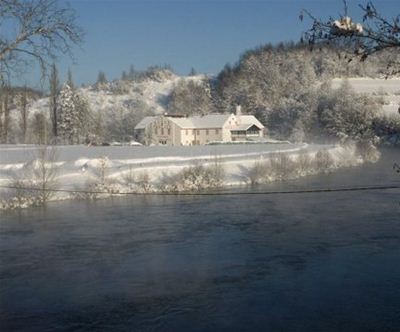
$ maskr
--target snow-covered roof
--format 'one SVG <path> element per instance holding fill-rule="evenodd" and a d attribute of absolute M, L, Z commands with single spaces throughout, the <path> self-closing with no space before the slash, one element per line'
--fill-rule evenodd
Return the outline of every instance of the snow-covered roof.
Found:
<path fill-rule="evenodd" d="M 263 129 L 264 127 L 262 124 L 255 116 L 251 115 L 241 115 L 240 117 L 240 121 L 239 121 L 241 125 L 244 124 L 249 124 L 253 125 L 253 124 L 257 126 L 258 128 Z"/>
<path fill-rule="evenodd" d="M 232 128 L 231 131 L 245 131 L 249 129 L 250 127 L 255 126 L 260 129 L 263 129 L 261 128 L 260 128 L 256 125 L 253 123 L 249 123 L 247 124 L 239 124 L 239 125 Z"/>
<path fill-rule="evenodd" d="M 222 128 L 225 123 L 229 118 L 232 114 L 210 114 L 208 115 L 200 116 L 196 116 L 185 118 L 170 118 L 170 120 L 182 128 Z"/>
<path fill-rule="evenodd" d="M 182 117 L 170 117 L 166 116 L 170 121 L 174 123 L 178 126 L 183 129 L 190 129 L 197 128 L 201 129 L 214 128 L 222 128 L 230 117 L 234 115 L 226 113 L 224 114 L 210 114 L 202 116 Z M 238 120 L 239 124 L 238 126 L 234 126 L 231 130 L 246 130 L 253 125 L 257 126 L 259 129 L 263 129 L 265 127 L 252 115 L 241 115 Z M 158 117 L 155 116 L 149 116 L 140 121 L 138 125 L 134 129 L 144 129 L 152 122 Z M 244 129 L 236 129 L 240 127 L 246 128 Z"/>
<path fill-rule="evenodd" d="M 148 116 L 144 118 L 135 126 L 134 130 L 135 129 L 145 129 L 147 125 L 154 121 L 157 117 L 155 116 Z"/>

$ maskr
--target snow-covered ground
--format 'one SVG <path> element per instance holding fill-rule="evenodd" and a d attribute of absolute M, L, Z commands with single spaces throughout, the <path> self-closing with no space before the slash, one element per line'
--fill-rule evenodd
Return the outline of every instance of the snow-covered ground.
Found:
<path fill-rule="evenodd" d="M 167 106 L 168 98 L 176 85 L 181 81 L 191 81 L 200 83 L 208 78 L 206 75 L 187 76 L 179 76 L 171 72 L 168 71 L 164 72 L 160 72 L 158 79 L 150 78 L 139 81 L 118 81 L 104 85 L 101 89 L 97 89 L 91 86 L 78 89 L 88 100 L 91 110 L 97 113 L 101 112 L 106 117 L 111 116 L 116 112 L 128 112 L 138 108 L 144 108 L 157 114 L 161 114 L 167 112 Z M 43 112 L 47 117 L 48 111 L 48 97 L 33 102 L 30 107 L 29 112 L 31 116 L 37 112 Z"/>
<path fill-rule="evenodd" d="M 132 147 L 128 146 L 114 147 L 58 146 L 55 150 L 56 157 L 48 164 L 57 169 L 57 189 L 78 190 L 87 190 L 88 184 L 99 181 L 100 177 L 106 178 L 116 192 L 130 191 L 131 187 L 126 181 L 146 177 L 148 182 L 154 186 L 167 176 L 172 176 L 193 165 L 211 166 L 217 163 L 223 167 L 225 175 L 222 186 L 228 186 L 244 184 L 247 175 L 257 162 L 263 162 L 276 153 L 283 153 L 293 156 L 298 155 L 302 150 L 313 156 L 319 150 L 329 151 L 336 165 L 355 165 L 360 163 L 353 151 L 347 150 L 337 146 L 329 145 L 286 144 L 222 145 L 183 147 Z M 25 145 L 0 145 L 0 186 L 12 185 L 13 181 L 24 178 L 28 174 L 39 164 L 37 158 L 40 147 Z M 57 193 L 53 199 L 65 199 L 71 196 L 66 193 Z M 0 202 L 3 196 L 9 195 L 9 190 L 0 188 Z"/>
<path fill-rule="evenodd" d="M 353 88 L 355 92 L 371 95 L 371 96 L 382 97 L 385 103 L 382 108 L 385 115 L 392 116 L 398 114 L 398 110 L 400 106 L 400 78 L 381 79 L 363 78 L 348 78 L 347 80 Z M 344 79 L 337 78 L 332 80 L 332 88 L 338 88 Z"/>
<path fill-rule="evenodd" d="M 62 187 L 70 189 L 83 184 L 93 173 L 97 172 L 102 160 L 106 160 L 107 166 L 107 175 L 112 178 L 118 178 L 126 171 L 147 172 L 154 181 L 166 172 L 172 172 L 194 164 L 214 162 L 215 158 L 231 167 L 254 161 L 267 156 L 268 154 L 281 152 L 292 153 L 304 149 L 314 149 L 318 146 L 311 147 L 306 144 L 252 144 L 250 145 L 238 145 L 178 147 L 167 146 L 141 147 L 132 147 L 128 146 L 114 147 L 59 146 L 56 149 L 56 163 L 59 168 L 59 173 L 62 179 Z M 11 174 L 19 172 L 27 162 L 35 160 L 38 147 L 26 145 L 0 145 L 0 185 L 8 182 Z"/>

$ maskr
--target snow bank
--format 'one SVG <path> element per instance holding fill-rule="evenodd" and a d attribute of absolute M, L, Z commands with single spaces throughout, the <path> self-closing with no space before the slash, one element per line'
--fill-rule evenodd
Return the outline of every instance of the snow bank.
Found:
<path fill-rule="evenodd" d="M 99 198 L 126 192 L 134 192 L 141 193 L 204 190 L 223 187 L 262 183 L 279 180 L 285 180 L 332 170 L 341 167 L 356 166 L 363 162 L 353 146 L 314 145 L 300 144 L 253 144 L 248 146 L 176 147 L 143 147 L 139 149 L 132 147 L 116 147 L 98 148 L 78 146 L 57 147 L 54 160 L 27 159 L 39 148 L 32 146 L 18 147 L 0 146 L 0 185 L 12 185 L 20 189 L 0 189 L 0 208 L 24 207 L 42 203 L 43 197 L 40 196 L 40 190 L 24 190 L 23 187 L 40 188 L 53 188 L 59 190 L 44 198 L 47 200 L 58 200 L 76 198 Z M 41 181 L 43 173 L 56 173 L 56 176 L 43 185 Z M 252 177 L 263 175 L 256 182 Z"/>

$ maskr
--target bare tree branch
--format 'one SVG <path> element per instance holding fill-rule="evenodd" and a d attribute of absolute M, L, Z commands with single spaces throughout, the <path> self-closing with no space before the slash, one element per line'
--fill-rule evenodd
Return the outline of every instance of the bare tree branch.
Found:
<path fill-rule="evenodd" d="M 359 5 L 363 15 L 363 22 L 354 22 L 348 14 L 347 4 L 344 0 L 344 8 L 345 14 L 338 19 L 330 18 L 326 21 L 317 18 L 306 10 L 302 10 L 300 17 L 301 21 L 305 14 L 312 22 L 312 27 L 302 34 L 302 41 L 308 42 L 311 47 L 320 43 L 333 44 L 351 52 L 352 56 L 349 61 L 354 57 L 358 58 L 362 61 L 366 60 L 369 56 L 381 51 L 389 49 L 395 51 L 398 55 L 400 52 L 400 14 L 391 19 L 385 18 L 375 7 L 371 1 L 368 2 L 364 5 Z M 387 76 L 400 73 L 400 63 L 394 60 L 388 66 Z"/>
<path fill-rule="evenodd" d="M 83 36 L 83 31 L 76 25 L 76 16 L 74 10 L 69 7 L 59 7 L 56 0 L 0 0 L 0 73 L 1 77 L 10 76 L 22 68 L 26 69 L 33 61 L 39 64 L 42 74 L 45 75 L 47 69 L 52 61 L 60 54 L 67 54 L 72 56 L 72 46 L 81 44 Z"/>

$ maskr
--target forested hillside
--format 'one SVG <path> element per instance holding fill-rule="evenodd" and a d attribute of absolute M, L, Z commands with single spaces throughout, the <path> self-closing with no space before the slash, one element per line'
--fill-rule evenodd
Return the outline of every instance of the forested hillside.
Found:
<path fill-rule="evenodd" d="M 154 114 L 175 113 L 187 115 L 217 112 L 233 112 L 236 104 L 242 105 L 243 112 L 253 114 L 262 121 L 271 137 L 294 141 L 344 141 L 350 139 L 361 141 L 378 142 L 380 138 L 396 143 L 400 129 L 400 116 L 396 113 L 385 115 L 381 110 L 386 101 L 375 93 L 359 94 L 344 80 L 339 87 L 336 80 L 335 88 L 331 84 L 331 79 L 348 77 L 383 78 L 386 72 L 386 65 L 393 54 L 387 51 L 367 58 L 364 62 L 349 59 L 345 51 L 326 47 L 316 47 L 312 50 L 303 45 L 290 43 L 275 45 L 267 45 L 245 52 L 234 65 L 227 65 L 215 76 L 199 75 L 179 76 L 168 67 L 152 67 L 144 71 L 136 71 L 132 68 L 123 72 L 120 79 L 108 81 L 104 73 L 100 72 L 96 83 L 79 88 L 75 87 L 71 77 L 66 84 L 61 84 L 55 98 L 58 125 L 60 129 L 56 139 L 53 128 L 54 124 L 48 97 L 38 99 L 38 94 L 29 96 L 25 114 L 20 104 L 14 101 L 5 103 L 8 93 L 2 93 L 2 112 L 0 117 L 1 141 L 11 143 L 27 143 L 54 142 L 74 144 L 90 141 L 102 142 L 112 140 L 127 141 L 132 138 L 134 126 L 145 116 Z M 400 84 L 399 89 L 390 93 L 400 94 Z"/>

